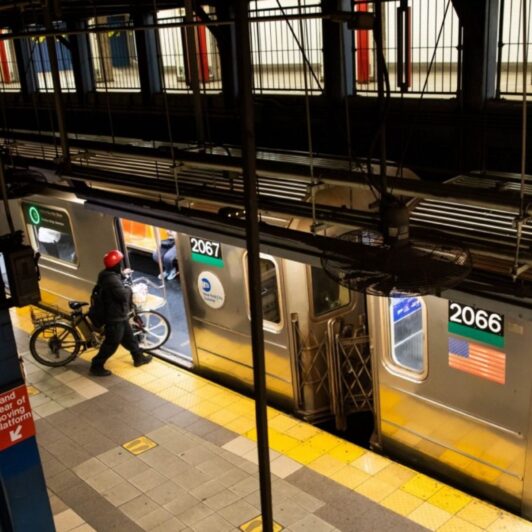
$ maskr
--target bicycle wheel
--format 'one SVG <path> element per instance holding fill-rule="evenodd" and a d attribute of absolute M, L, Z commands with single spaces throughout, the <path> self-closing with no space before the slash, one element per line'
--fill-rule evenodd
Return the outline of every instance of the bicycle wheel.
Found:
<path fill-rule="evenodd" d="M 139 311 L 132 318 L 131 323 L 134 334 L 137 338 L 142 349 L 147 351 L 156 349 L 164 344 L 169 338 L 171 330 L 170 325 L 165 316 L 155 311 Z"/>
<path fill-rule="evenodd" d="M 41 326 L 34 330 L 30 338 L 30 351 L 33 357 L 40 363 L 47 366 L 56 367 L 65 365 L 75 359 L 79 352 L 81 347 L 81 339 L 77 330 L 69 324 L 60 322 L 52 322 Z"/>

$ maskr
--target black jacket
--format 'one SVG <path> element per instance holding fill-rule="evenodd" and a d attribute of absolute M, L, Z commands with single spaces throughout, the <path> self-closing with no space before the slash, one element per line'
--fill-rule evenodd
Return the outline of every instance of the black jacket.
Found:
<path fill-rule="evenodd" d="M 105 323 L 114 323 L 127 320 L 132 306 L 132 292 L 130 287 L 124 285 L 122 277 L 120 273 L 109 269 L 104 269 L 99 274 L 98 279 L 98 283 L 102 291 L 105 308 Z"/>

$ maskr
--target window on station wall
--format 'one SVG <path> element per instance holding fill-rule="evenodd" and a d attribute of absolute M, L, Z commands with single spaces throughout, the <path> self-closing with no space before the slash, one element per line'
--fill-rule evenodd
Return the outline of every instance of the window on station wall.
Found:
<path fill-rule="evenodd" d="M 340 285 L 335 281 L 321 268 L 311 267 L 312 289 L 312 296 L 314 316 L 319 317 L 325 315 L 349 304 L 351 300 L 350 297 L 350 291 L 346 288 Z"/>
<path fill-rule="evenodd" d="M 254 75 L 253 84 L 255 93 L 303 93 L 307 91 L 314 94 L 323 92 L 323 64 L 321 3 L 316 0 L 252 0 L 250 4 L 251 30 L 251 49 Z M 280 20 L 259 20 L 262 18 L 275 16 L 281 18 L 290 15 L 311 15 L 316 13 L 316 18 L 308 18 Z"/>
<path fill-rule="evenodd" d="M 384 0 L 382 4 L 384 45 L 384 54 L 389 75 L 391 93 L 417 97 L 422 93 L 427 97 L 455 97 L 459 89 L 459 76 L 461 35 L 458 18 L 449 0 L 407 0 L 406 4 L 398 0 Z M 353 35 L 354 83 L 355 92 L 361 95 L 375 95 L 377 91 L 376 65 L 377 61 L 373 32 L 366 30 L 355 30 Z M 375 2 L 353 1 L 353 9 L 359 12 L 374 11 Z"/>
<path fill-rule="evenodd" d="M 499 95 L 509 98 L 520 98 L 523 94 L 523 44 L 524 40 L 523 25 L 523 11 L 526 3 L 528 17 L 527 24 L 527 56 L 529 64 L 526 85 L 526 94 L 532 94 L 532 70 L 529 63 L 532 58 L 532 51 L 530 46 L 532 42 L 532 31 L 530 14 L 532 9 L 532 0 L 506 0 L 501 2 L 500 25 L 502 32 L 499 36 L 499 74 L 497 82 L 497 91 Z"/>
<path fill-rule="evenodd" d="M 114 15 L 105 17 L 97 17 L 89 20 L 89 29 L 105 28 L 105 31 L 91 32 L 89 41 L 91 50 L 92 64 L 97 91 L 111 92 L 116 91 L 126 91 L 135 92 L 140 91 L 140 81 L 138 67 L 138 59 L 134 31 L 123 29 L 132 25 L 129 15 Z"/>
<path fill-rule="evenodd" d="M 47 40 L 45 36 L 35 36 L 30 38 L 30 67 L 33 71 L 37 84 L 37 88 L 39 92 L 53 92 L 54 88 L 51 70 L 52 70 Z M 55 50 L 58 66 L 60 85 L 62 92 L 72 92 L 76 90 L 72 63 L 72 59 L 68 35 L 65 33 L 54 37 Z M 64 22 L 54 22 L 54 30 L 66 30 L 66 26 Z M 29 27 L 30 31 L 36 31 L 43 30 L 43 27 Z"/>
<path fill-rule="evenodd" d="M 47 207 L 37 204 L 24 202 L 22 205 L 26 225 L 32 245 L 44 257 L 62 261 L 76 265 L 78 261 L 73 231 L 68 214 L 65 210 L 57 208 Z"/>
<path fill-rule="evenodd" d="M 179 27 L 162 27 L 158 29 L 160 59 L 162 64 L 164 88 L 167 92 L 191 92 L 190 81 L 189 60 L 187 54 L 187 36 L 185 28 Z M 216 41 L 210 30 L 205 26 L 197 26 L 194 31 L 195 35 L 196 55 L 198 77 L 201 90 L 207 92 L 221 90 L 221 77 L 219 53 Z M 180 8 L 158 11 L 157 16 L 157 21 L 159 25 L 185 22 L 185 10 Z M 205 5 L 204 9 L 213 20 L 215 16 L 211 8 Z"/>
<path fill-rule="evenodd" d="M 8 92 L 11 91 L 20 91 L 20 82 L 15 53 L 13 39 L 0 40 L 0 80 L 1 86 L 0 90 Z M 12 32 L 7 29 L 0 29 L 0 34 L 8 34 Z"/>
<path fill-rule="evenodd" d="M 391 363 L 392 369 L 406 376 L 419 380 L 426 377 L 428 370 L 427 366 L 426 329 L 426 314 L 425 305 L 422 299 L 418 297 L 407 297 L 403 298 L 391 298 L 389 306 L 390 319 Z"/>

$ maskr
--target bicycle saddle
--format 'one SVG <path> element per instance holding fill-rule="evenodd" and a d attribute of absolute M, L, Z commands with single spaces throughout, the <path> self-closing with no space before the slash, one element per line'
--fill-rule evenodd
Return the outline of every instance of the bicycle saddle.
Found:
<path fill-rule="evenodd" d="M 88 303 L 87 302 L 73 301 L 69 301 L 68 306 L 73 310 L 78 310 L 82 307 L 88 305 Z"/>

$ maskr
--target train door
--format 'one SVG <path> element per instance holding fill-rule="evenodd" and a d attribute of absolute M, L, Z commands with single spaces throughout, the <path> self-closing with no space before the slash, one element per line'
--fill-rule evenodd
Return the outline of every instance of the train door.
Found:
<path fill-rule="evenodd" d="M 135 287 L 134 296 L 136 302 L 144 308 L 158 311 L 167 318 L 171 326 L 171 334 L 161 351 L 163 355 L 171 361 L 191 363 L 192 356 L 180 278 L 180 271 L 177 254 L 176 233 L 172 231 L 133 221 L 121 219 L 119 223 L 124 246 L 127 251 L 128 266 L 134 270 L 133 277 Z"/>
<path fill-rule="evenodd" d="M 447 476 L 487 497 L 496 498 L 501 503 L 513 508 L 519 508 L 526 466 L 532 383 L 532 366 L 529 347 L 532 343 L 532 312 L 528 309 L 489 299 L 453 291 L 447 299 L 433 296 L 402 298 L 368 298 L 369 321 L 378 394 L 377 401 L 378 441 L 383 448 L 403 456 L 405 460 L 420 462 L 428 468 Z"/>
<path fill-rule="evenodd" d="M 250 318 L 247 283 L 246 251 L 242 248 L 193 235 L 179 233 L 178 239 L 182 263 L 183 286 L 185 290 L 197 364 L 202 371 L 237 385 L 243 385 L 249 388 L 253 386 L 252 360 L 250 330 Z M 260 262 L 262 283 L 262 300 L 267 380 L 269 397 L 292 408 L 293 402 L 292 373 L 290 355 L 289 319 L 284 303 L 284 291 L 281 261 L 269 255 L 261 254 Z"/>

